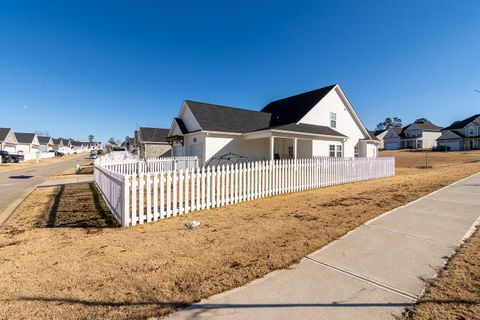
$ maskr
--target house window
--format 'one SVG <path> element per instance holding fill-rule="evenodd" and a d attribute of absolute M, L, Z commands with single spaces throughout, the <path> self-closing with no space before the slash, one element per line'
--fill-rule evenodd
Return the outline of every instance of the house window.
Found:
<path fill-rule="evenodd" d="M 469 135 L 472 136 L 474 135 L 474 128 L 470 128 L 469 131 Z"/>
<path fill-rule="evenodd" d="M 356 146 L 354 148 L 354 157 L 359 157 L 359 148 L 360 147 Z"/>
<path fill-rule="evenodd" d="M 330 145 L 329 147 L 329 151 L 330 157 L 335 157 L 335 145 Z"/>
<path fill-rule="evenodd" d="M 336 150 L 337 150 L 336 155 L 336 157 L 342 157 L 342 146 L 340 145 L 335 146 L 337 147 Z"/>
<path fill-rule="evenodd" d="M 294 152 L 293 148 L 294 150 L 293 146 L 289 146 L 288 149 L 288 153 L 290 158 L 294 158 L 294 154 L 293 150 Z"/>
<path fill-rule="evenodd" d="M 336 128 L 336 113 L 330 113 L 330 127 L 332 128 Z"/>

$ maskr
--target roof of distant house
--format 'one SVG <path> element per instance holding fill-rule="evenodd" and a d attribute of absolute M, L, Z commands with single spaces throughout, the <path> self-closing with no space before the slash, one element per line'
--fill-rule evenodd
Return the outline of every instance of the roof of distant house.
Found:
<path fill-rule="evenodd" d="M 15 135 L 18 142 L 19 143 L 29 143 L 27 144 L 33 143 L 33 141 L 36 135 L 35 133 L 28 133 L 14 132 Z"/>
<path fill-rule="evenodd" d="M 449 126 L 445 128 L 444 129 L 444 130 L 459 129 L 463 128 L 469 124 L 470 123 L 474 121 L 478 118 L 480 117 L 480 114 L 476 114 L 463 120 L 455 122 Z"/>
<path fill-rule="evenodd" d="M 420 119 L 404 127 L 402 131 L 411 130 L 412 130 L 433 131 L 438 132 L 442 130 L 442 127 L 438 126 L 427 120 L 424 120 Z"/>
<path fill-rule="evenodd" d="M 166 142 L 166 137 L 168 136 L 169 130 L 169 129 L 162 128 L 140 127 L 139 129 L 142 142 Z"/>
<path fill-rule="evenodd" d="M 45 136 L 38 136 L 39 143 L 42 144 L 48 144 L 50 141 L 51 137 Z"/>
<path fill-rule="evenodd" d="M 5 139 L 6 139 L 9 132 L 10 132 L 11 128 L 0 128 L 0 141 L 5 141 Z"/>

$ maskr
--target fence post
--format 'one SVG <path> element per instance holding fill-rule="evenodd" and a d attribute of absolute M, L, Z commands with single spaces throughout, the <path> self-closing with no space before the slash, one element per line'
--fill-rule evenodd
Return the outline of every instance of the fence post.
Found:
<path fill-rule="evenodd" d="M 130 189 L 129 182 L 129 177 L 130 176 L 126 175 L 123 177 L 122 192 L 122 206 L 121 219 L 121 223 L 122 227 L 127 227 L 129 223 L 129 214 L 130 208 L 129 193 Z"/>

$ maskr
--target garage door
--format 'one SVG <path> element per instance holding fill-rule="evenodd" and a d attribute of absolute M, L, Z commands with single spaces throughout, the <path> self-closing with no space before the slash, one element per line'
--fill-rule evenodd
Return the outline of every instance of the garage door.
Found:
<path fill-rule="evenodd" d="M 398 144 L 396 143 L 389 143 L 385 144 L 385 149 L 388 150 L 393 150 L 398 149 Z"/>
<path fill-rule="evenodd" d="M 15 146 L 9 145 L 5 145 L 5 146 L 4 150 L 10 153 L 15 153 Z"/>
<path fill-rule="evenodd" d="M 460 149 L 460 142 L 456 141 L 452 141 L 450 142 L 446 142 L 445 145 L 449 146 L 451 151 L 459 151 Z"/>

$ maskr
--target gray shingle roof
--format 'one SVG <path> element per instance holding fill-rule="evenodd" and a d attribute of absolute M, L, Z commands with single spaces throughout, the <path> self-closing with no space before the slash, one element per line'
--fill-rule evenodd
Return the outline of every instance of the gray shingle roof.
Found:
<path fill-rule="evenodd" d="M 178 118 L 175 118 L 175 120 L 178 126 L 182 133 L 183 134 L 188 133 L 188 130 L 182 119 Z"/>
<path fill-rule="evenodd" d="M 160 128 L 140 127 L 139 129 L 141 138 L 143 142 L 166 142 L 166 137 L 168 136 L 169 130 L 170 129 Z"/>
<path fill-rule="evenodd" d="M 403 131 L 409 130 L 413 130 L 432 131 L 441 131 L 442 129 L 442 127 L 436 125 L 428 121 L 416 121 L 404 127 Z"/>
<path fill-rule="evenodd" d="M 16 132 L 14 133 L 16 137 L 16 138 L 19 143 L 29 143 L 27 144 L 33 143 L 34 137 L 35 137 L 35 133 L 24 133 Z"/>
<path fill-rule="evenodd" d="M 12 128 L 0 128 L 0 141 L 5 141 L 6 138 L 11 129 Z"/>
<path fill-rule="evenodd" d="M 271 126 L 287 124 L 299 121 L 306 114 L 321 100 L 337 85 L 335 84 L 318 89 L 271 102 L 264 107 L 261 111 L 271 113 L 272 115 L 271 122 Z"/>
<path fill-rule="evenodd" d="M 51 137 L 45 136 L 38 136 L 39 143 L 42 144 L 46 144 L 50 142 Z"/>
<path fill-rule="evenodd" d="M 445 128 L 444 129 L 444 130 L 459 129 L 463 128 L 475 120 L 480 117 L 480 114 L 475 114 L 477 115 L 474 115 L 461 121 L 456 122 L 449 126 Z"/>
<path fill-rule="evenodd" d="M 461 139 L 462 137 L 462 136 L 455 132 L 448 130 L 444 130 L 443 132 L 442 130 L 442 135 L 436 140 L 446 140 L 457 139 Z"/>
<path fill-rule="evenodd" d="M 185 102 L 198 122 L 202 130 L 207 131 L 233 132 L 238 133 L 242 133 L 264 129 L 268 128 L 270 123 L 271 114 L 263 112 L 255 111 L 205 103 L 187 100 Z"/>
<path fill-rule="evenodd" d="M 306 133 L 334 136 L 341 137 L 346 137 L 346 136 L 329 127 L 325 126 L 321 126 L 301 123 L 300 124 L 293 123 L 274 127 L 270 128 L 273 130 L 280 130 L 293 132 Z"/>

